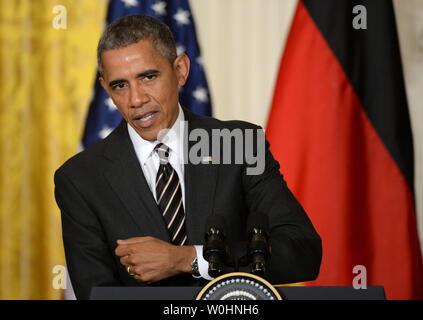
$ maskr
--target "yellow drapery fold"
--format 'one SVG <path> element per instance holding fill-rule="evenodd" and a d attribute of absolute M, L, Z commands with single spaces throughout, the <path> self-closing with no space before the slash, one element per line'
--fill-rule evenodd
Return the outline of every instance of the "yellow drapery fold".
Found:
<path fill-rule="evenodd" d="M 53 176 L 55 170 L 68 158 L 76 152 L 81 136 L 94 81 L 96 68 L 96 45 L 104 25 L 108 0 L 12 0 L 0 0 L 0 299 L 61 299 L 63 290 L 53 288 L 54 266 L 65 264 L 61 234 L 60 213 L 55 203 Z"/>

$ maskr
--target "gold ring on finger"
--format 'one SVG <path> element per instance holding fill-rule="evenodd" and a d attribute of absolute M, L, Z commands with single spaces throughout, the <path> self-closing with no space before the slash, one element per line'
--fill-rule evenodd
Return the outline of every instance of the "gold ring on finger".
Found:
<path fill-rule="evenodd" d="M 129 264 L 126 268 L 127 273 L 132 276 L 136 275 L 135 274 L 135 273 L 132 272 L 132 266 L 130 265 Z"/>

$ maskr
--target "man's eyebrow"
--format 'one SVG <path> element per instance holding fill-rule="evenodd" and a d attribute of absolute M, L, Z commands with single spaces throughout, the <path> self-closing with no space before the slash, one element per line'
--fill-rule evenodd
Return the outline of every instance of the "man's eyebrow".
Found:
<path fill-rule="evenodd" d="M 160 73 L 158 70 L 151 69 L 147 69 L 149 70 L 146 70 L 142 72 L 137 74 L 136 76 L 137 78 L 142 77 L 148 76 Z"/>
<path fill-rule="evenodd" d="M 154 75 L 160 73 L 158 70 L 153 69 L 149 69 L 147 70 L 146 70 L 137 74 L 136 77 L 137 78 Z M 116 79 L 109 82 L 109 87 L 112 87 L 118 84 L 127 81 L 124 79 Z"/>
<path fill-rule="evenodd" d="M 117 80 L 113 80 L 109 82 L 109 87 L 112 87 L 118 84 L 127 81 L 124 79 L 115 79 Z"/>

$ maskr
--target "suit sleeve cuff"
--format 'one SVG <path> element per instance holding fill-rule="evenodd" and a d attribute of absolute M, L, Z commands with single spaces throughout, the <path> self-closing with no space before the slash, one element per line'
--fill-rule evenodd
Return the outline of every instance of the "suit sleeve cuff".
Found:
<path fill-rule="evenodd" d="M 193 277 L 199 278 L 203 278 L 207 280 L 213 280 L 214 278 L 208 275 L 208 265 L 209 267 L 208 261 L 205 260 L 203 256 L 203 246 L 201 245 L 194 245 L 195 248 L 198 261 L 198 264 L 200 276 L 195 276 Z"/>

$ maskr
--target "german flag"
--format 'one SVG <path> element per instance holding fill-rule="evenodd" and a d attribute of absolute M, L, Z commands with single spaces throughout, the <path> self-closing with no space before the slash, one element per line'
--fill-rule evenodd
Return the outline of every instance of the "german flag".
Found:
<path fill-rule="evenodd" d="M 388 299 L 423 299 L 423 268 L 416 223 L 414 196 L 414 167 L 413 144 L 393 7 L 392 2 L 384 0 L 355 1 L 343 0 L 301 0 L 298 4 L 281 62 L 266 130 L 272 152 L 281 164 L 281 170 L 292 191 L 305 208 L 323 241 L 323 259 L 319 277 L 309 285 L 352 286 L 357 266 L 364 266 L 366 271 L 362 276 L 368 286 L 383 285 Z"/>

